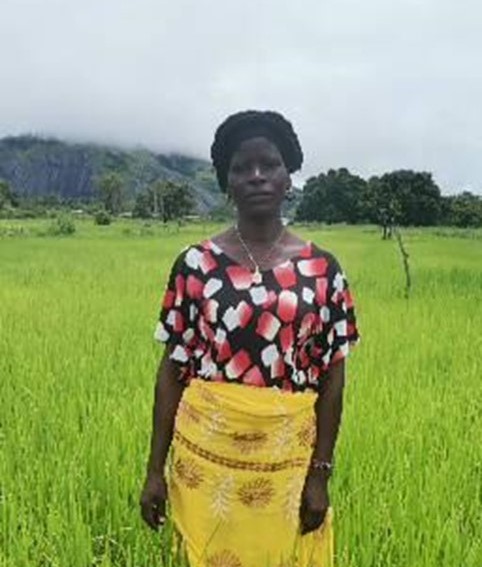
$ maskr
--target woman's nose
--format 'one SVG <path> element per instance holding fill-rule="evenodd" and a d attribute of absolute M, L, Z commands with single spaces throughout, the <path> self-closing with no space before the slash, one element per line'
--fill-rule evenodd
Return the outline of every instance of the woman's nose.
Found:
<path fill-rule="evenodd" d="M 259 167 L 260 166 L 255 166 L 253 170 L 252 171 L 252 179 L 256 181 L 262 179 L 264 179 L 264 174 Z"/>

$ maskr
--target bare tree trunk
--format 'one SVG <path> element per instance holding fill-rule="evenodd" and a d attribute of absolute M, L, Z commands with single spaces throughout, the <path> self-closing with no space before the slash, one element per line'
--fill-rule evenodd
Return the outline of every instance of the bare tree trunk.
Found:
<path fill-rule="evenodd" d="M 158 218 L 159 207 L 158 198 L 158 193 L 156 189 L 154 189 L 153 192 L 153 212 L 154 218 Z"/>
<path fill-rule="evenodd" d="M 407 251 L 403 242 L 401 234 L 397 227 L 393 229 L 395 234 L 399 248 L 401 252 L 403 265 L 404 270 L 406 279 L 405 292 L 405 298 L 408 299 L 410 294 L 411 288 L 411 278 L 409 260 L 409 255 Z"/>
<path fill-rule="evenodd" d="M 161 195 L 160 197 L 161 211 L 161 215 L 164 225 L 167 221 L 165 207 L 164 199 L 164 195 Z"/>

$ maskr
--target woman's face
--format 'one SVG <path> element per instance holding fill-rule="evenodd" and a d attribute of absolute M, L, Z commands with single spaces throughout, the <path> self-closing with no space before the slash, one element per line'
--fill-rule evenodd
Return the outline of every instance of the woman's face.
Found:
<path fill-rule="evenodd" d="M 234 202 L 240 215 L 251 217 L 257 217 L 278 216 L 286 193 L 290 186 L 290 178 L 278 148 L 271 142 L 263 137 L 257 137 L 243 141 L 232 157 L 228 172 L 228 194 Z"/>

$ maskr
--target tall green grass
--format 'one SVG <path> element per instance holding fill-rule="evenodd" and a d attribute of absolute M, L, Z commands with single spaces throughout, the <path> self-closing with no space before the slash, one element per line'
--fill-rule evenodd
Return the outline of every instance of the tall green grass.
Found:
<path fill-rule="evenodd" d="M 153 382 L 161 349 L 151 340 L 159 303 L 171 262 L 182 246 L 211 234 L 221 228 L 202 224 L 168 229 L 128 221 L 101 228 L 81 221 L 73 237 L 47 237 L 40 222 L 23 223 L 24 229 L 0 241 L 0 565 L 7 567 L 154 566 L 172 563 L 167 548 L 168 534 L 153 534 L 141 524 L 137 502 L 148 449 Z M 480 233 L 435 232 L 428 230 L 405 231 L 404 236 L 411 259 L 413 291 L 409 300 L 404 299 L 404 277 L 396 242 L 383 242 L 374 227 L 299 227 L 298 233 L 335 253 L 345 269 L 355 295 L 362 340 L 349 361 L 343 425 L 337 449 L 337 468 L 330 489 L 335 512 L 338 567 L 480 567 L 482 563 L 482 457 L 480 435 L 482 428 L 481 354 L 482 350 L 482 250 Z"/>

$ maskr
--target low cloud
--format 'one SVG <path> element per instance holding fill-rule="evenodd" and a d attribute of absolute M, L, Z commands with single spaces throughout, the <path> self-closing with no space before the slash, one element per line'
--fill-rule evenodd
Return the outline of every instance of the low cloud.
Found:
<path fill-rule="evenodd" d="M 219 0 L 162 2 L 151 0 L 83 0 L 3 0 L 0 9 L 0 60 L 2 76 L 0 115 L 0 135 L 38 133 L 71 139 L 113 143 L 128 146 L 143 145 L 159 151 L 180 151 L 206 158 L 215 128 L 229 113 L 246 108 L 280 109 L 294 124 L 305 152 L 304 178 L 328 168 L 344 166 L 364 176 L 404 167 L 432 171 L 445 193 L 465 189 L 482 193 L 482 114 L 479 107 L 482 96 L 482 73 L 480 69 L 482 8 L 478 2 L 467 0 L 462 5 L 448 0 L 405 0 L 395 3 L 373 0 L 363 3 L 352 0 L 309 0 L 286 7 L 273 0 L 230 3 Z"/>

